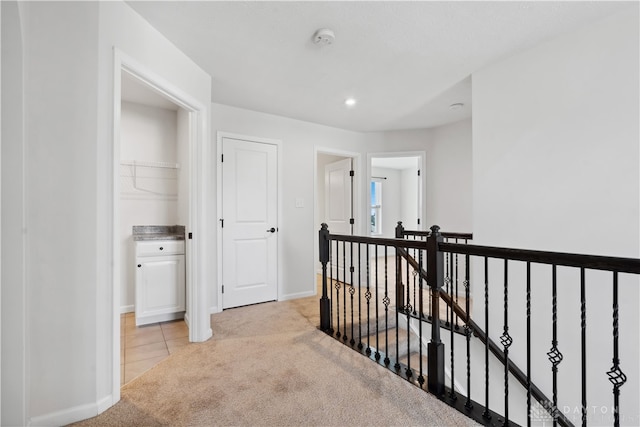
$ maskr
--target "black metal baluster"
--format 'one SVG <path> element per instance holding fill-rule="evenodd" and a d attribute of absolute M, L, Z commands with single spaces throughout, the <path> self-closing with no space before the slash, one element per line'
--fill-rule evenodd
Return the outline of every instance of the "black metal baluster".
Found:
<path fill-rule="evenodd" d="M 467 321 L 464 327 L 466 341 L 467 371 L 467 398 L 464 406 L 470 411 L 473 407 L 471 400 L 471 360 L 470 341 L 472 332 L 469 325 L 470 323 L 470 278 L 469 263 L 470 259 L 469 255 L 465 255 L 465 279 L 464 283 L 466 300 L 465 305 L 465 310 L 467 317 Z"/>
<path fill-rule="evenodd" d="M 485 331 L 487 338 L 485 344 L 485 406 L 483 416 L 486 419 L 490 419 L 491 415 L 489 411 L 489 299 L 488 276 L 488 259 L 485 255 L 484 259 L 484 263 L 485 307 Z"/>
<path fill-rule="evenodd" d="M 531 427 L 531 377 L 530 373 L 531 369 L 531 266 L 529 261 L 526 264 L 526 334 L 526 347 L 527 359 L 526 363 L 527 367 L 527 426 Z"/>
<path fill-rule="evenodd" d="M 455 261 L 455 300 L 456 304 L 459 304 L 459 291 L 458 293 L 459 276 L 458 253 L 454 255 Z M 454 312 L 455 319 L 454 324 L 455 329 L 457 330 L 459 329 L 458 320 L 458 315 Z M 454 243 L 458 243 L 458 239 L 456 238 Z"/>
<path fill-rule="evenodd" d="M 346 342 L 348 338 L 347 333 L 347 287 L 346 274 L 347 270 L 346 263 L 346 241 L 342 241 L 342 256 L 343 264 L 342 262 L 343 272 L 343 282 L 344 287 L 343 304 L 343 317 L 344 315 L 343 322 L 343 341 Z"/>
<path fill-rule="evenodd" d="M 416 277 L 418 272 L 414 270 L 413 275 L 413 314 L 416 315 Z M 413 259 L 416 259 L 416 252 L 420 252 L 420 249 L 415 249 L 414 247 L 413 252 Z M 413 240 L 414 242 L 418 240 L 417 236 L 413 236 Z M 407 273 L 407 280 L 409 280 L 409 276 Z"/>
<path fill-rule="evenodd" d="M 359 322 L 358 324 L 359 330 L 359 334 L 358 349 L 362 350 L 363 346 L 362 337 L 362 303 L 361 299 L 362 295 L 362 267 L 361 263 L 362 259 L 361 252 L 362 243 L 358 243 L 358 318 Z"/>
<path fill-rule="evenodd" d="M 365 294 L 367 309 L 367 344 L 366 353 L 368 357 L 371 354 L 370 339 L 370 302 L 372 294 L 370 288 L 370 253 L 369 246 L 367 243 L 366 248 L 366 285 L 367 289 Z"/>
<path fill-rule="evenodd" d="M 449 261 L 451 257 L 451 253 L 444 255 L 445 263 L 445 272 L 446 276 L 444 280 L 445 286 L 445 292 L 450 295 L 450 288 L 451 278 L 450 273 L 451 275 L 450 265 Z M 446 305 L 446 321 L 444 325 L 451 326 L 450 319 L 450 315 L 451 307 L 448 305 Z"/>
<path fill-rule="evenodd" d="M 454 387 L 455 370 L 454 369 L 454 334 L 453 311 L 450 306 L 451 315 L 450 334 L 450 346 L 451 348 L 450 353 L 451 371 L 451 375 L 450 398 L 455 401 L 457 398 Z M 449 277 L 453 277 L 453 260 L 452 258 L 453 254 L 449 253 L 450 262 L 449 269 Z M 451 291 L 449 295 L 453 301 L 453 283 L 451 283 L 450 291 Z"/>
<path fill-rule="evenodd" d="M 378 362 L 381 356 L 380 354 L 379 337 L 379 292 L 379 282 L 378 259 L 378 245 L 375 245 L 375 281 L 376 285 L 375 290 L 375 301 L 376 323 L 376 347 L 375 358 Z"/>
<path fill-rule="evenodd" d="M 508 260 L 504 259 L 504 326 L 503 333 L 501 337 L 501 342 L 504 348 L 504 356 L 505 360 L 504 365 L 504 396 L 505 394 L 504 413 L 505 417 L 503 425 L 509 425 L 509 386 L 508 382 L 509 378 L 509 348 L 513 341 L 508 332 Z"/>
<path fill-rule="evenodd" d="M 556 265 L 552 265 L 552 346 L 550 350 L 547 354 L 552 365 L 552 405 L 549 409 L 553 418 L 553 427 L 557 426 L 558 411 L 557 410 L 557 378 L 558 366 L 564 357 L 557 347 L 557 289 L 557 269 Z"/>
<path fill-rule="evenodd" d="M 587 427 L 587 383 L 586 360 L 586 301 L 585 278 L 585 269 L 582 267 L 580 271 L 580 278 L 581 282 L 580 286 L 581 298 L 581 365 L 582 387 L 582 426 Z"/>
<path fill-rule="evenodd" d="M 384 245 L 384 285 L 385 287 L 383 303 L 385 306 L 385 356 L 384 363 L 388 366 L 390 362 L 389 356 L 388 335 L 388 330 L 389 326 L 388 319 L 388 308 L 390 303 L 390 299 L 388 295 L 388 264 L 387 260 L 388 256 L 388 246 Z M 396 328 L 398 326 L 396 323 Z"/>
<path fill-rule="evenodd" d="M 397 372 L 401 367 L 399 363 L 400 356 L 399 355 L 399 311 L 403 309 L 397 305 L 395 312 L 396 314 L 395 318 L 396 324 L 396 342 L 395 347 L 396 363 L 393 365 Z M 401 265 L 400 261 L 400 257 L 398 255 L 395 257 L 396 263 L 395 265 L 396 269 L 396 278 L 402 277 Z M 401 291 L 401 290 L 396 284 L 396 292 Z M 409 286 L 407 282 L 407 291 Z M 406 312 L 407 317 L 410 315 Z M 398 301 L 398 298 L 395 299 Z M 408 264 L 407 269 L 408 271 Z"/>
<path fill-rule="evenodd" d="M 407 321 L 407 367 L 405 371 L 407 378 L 409 378 L 412 376 L 410 356 L 410 339 L 411 333 L 410 326 L 410 322 L 412 310 L 412 306 L 410 296 L 410 287 L 409 289 L 410 274 L 409 270 L 410 266 L 407 260 L 406 265 L 406 276 L 407 288 L 405 312 Z M 397 341 L 396 344 L 396 353 L 398 357 L 396 364 L 396 369 L 400 369 L 399 358 L 398 345 L 398 336 L 396 336 Z M 414 289 L 414 296 L 413 305 L 415 305 L 415 286 Z M 415 248 L 414 253 L 415 255 Z"/>
<path fill-rule="evenodd" d="M 613 385 L 614 407 L 614 427 L 620 427 L 619 405 L 620 387 L 625 383 L 627 379 L 625 374 L 620 370 L 619 363 L 619 327 L 618 323 L 619 317 L 618 294 L 618 273 L 614 271 L 613 276 L 613 361 L 612 359 L 613 365 L 610 371 L 606 372 L 610 381 Z"/>
<path fill-rule="evenodd" d="M 355 327 L 354 322 L 354 297 L 355 293 L 354 280 L 354 276 L 353 253 L 353 242 L 350 242 L 350 285 L 349 289 L 351 306 L 351 336 L 350 343 L 352 347 L 356 343 L 354 338 L 355 334 L 354 327 Z"/>
<path fill-rule="evenodd" d="M 337 321 L 336 326 L 336 337 L 339 338 L 342 336 L 340 329 L 340 292 L 341 284 L 340 286 L 339 252 L 339 242 L 340 241 L 336 240 L 336 277 L 334 286 L 336 290 L 336 317 Z"/>
<path fill-rule="evenodd" d="M 418 322 L 419 326 L 419 369 L 420 373 L 418 377 L 418 382 L 421 388 L 425 381 L 423 373 L 423 356 L 422 323 L 423 303 L 422 280 L 421 276 L 418 273 L 418 282 L 420 290 L 419 295 L 419 310 L 421 317 L 420 321 Z M 418 254 L 419 258 L 419 271 L 422 271 L 423 263 L 422 250 L 419 250 Z M 414 277 L 414 284 L 415 282 L 415 275 Z"/>

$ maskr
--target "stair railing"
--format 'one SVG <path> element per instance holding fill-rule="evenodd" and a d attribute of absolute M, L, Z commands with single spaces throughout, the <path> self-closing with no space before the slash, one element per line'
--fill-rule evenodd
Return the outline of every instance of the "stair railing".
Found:
<path fill-rule="evenodd" d="M 422 289 L 425 279 L 431 295 L 431 337 L 428 345 L 427 390 L 457 409 L 486 425 L 513 424 L 510 416 L 509 381 L 513 377 L 526 388 L 526 422 L 540 421 L 540 408 L 548 414 L 553 425 L 572 425 L 558 405 L 558 366 L 563 359 L 558 338 L 558 269 L 576 268 L 579 273 L 580 315 L 580 411 L 582 426 L 588 423 L 586 298 L 587 271 L 602 271 L 611 273 L 612 317 L 613 321 L 612 352 L 613 365 L 610 370 L 601 374 L 606 375 L 613 386 L 613 404 L 610 422 L 615 426 L 620 425 L 620 389 L 628 379 L 622 370 L 620 360 L 619 289 L 625 284 L 624 292 L 638 285 L 622 279 L 640 274 L 640 260 L 634 259 L 499 248 L 447 242 L 437 226 L 425 233 L 426 240 L 405 240 L 333 235 L 324 223 L 320 232 L 320 259 L 323 270 L 322 297 L 320 301 L 321 329 L 385 366 L 422 388 L 425 382 L 422 349 L 422 322 L 418 322 L 418 368 L 411 368 L 411 357 L 401 362 L 399 327 L 403 314 L 410 327 L 411 301 L 400 282 L 389 284 L 389 272 L 393 267 L 397 281 L 412 268 Z M 532 277 L 532 266 L 546 265 L 551 267 L 551 348 L 546 354 L 551 364 L 552 399 L 548 399 L 533 383 L 534 373 L 539 379 L 543 373 L 531 371 L 532 351 L 532 282 L 536 291 L 540 282 Z M 526 266 L 524 281 L 526 285 L 526 368 L 523 372 L 513 362 L 508 351 L 515 340 L 510 333 L 509 292 L 518 291 L 511 274 L 519 264 Z M 466 345 L 466 393 L 461 400 L 454 384 L 453 330 L 457 323 L 453 314 L 463 322 Z M 484 348 L 484 404 L 472 401 L 470 339 L 472 335 L 479 338 Z M 489 399 L 490 368 L 489 351 L 502 362 L 504 402 L 499 414 L 491 409 Z M 489 293 L 496 286 L 502 289 L 503 319 L 500 338 L 501 348 L 484 331 L 490 331 Z M 451 387 L 445 384 L 445 365 L 444 346 L 440 334 L 440 299 L 451 309 L 450 366 Z M 474 321 L 469 305 L 472 263 L 477 283 L 484 285 L 484 330 Z M 465 309 L 459 305 L 452 286 L 447 290 L 452 277 L 454 256 L 464 255 Z M 389 310 L 395 315 L 395 350 L 388 344 Z M 328 270 L 332 258 L 342 257 L 342 269 L 336 266 L 334 274 Z M 419 305 L 419 313 L 423 313 L 424 299 L 421 290 L 412 302 Z M 396 252 L 395 265 L 389 268 L 388 261 L 390 252 Z M 497 262 L 501 273 L 497 284 L 493 267 Z M 378 265 L 380 255 L 383 260 L 383 279 Z M 408 348 L 412 327 L 406 330 Z M 536 409 L 532 403 L 532 397 L 541 403 Z M 407 253 L 414 249 L 417 260 Z M 361 317 L 365 308 L 366 314 L 364 322 Z M 390 308 L 392 300 L 398 309 Z M 593 420 L 600 425 L 604 420 Z M 375 316 L 370 316 L 375 306 Z"/>

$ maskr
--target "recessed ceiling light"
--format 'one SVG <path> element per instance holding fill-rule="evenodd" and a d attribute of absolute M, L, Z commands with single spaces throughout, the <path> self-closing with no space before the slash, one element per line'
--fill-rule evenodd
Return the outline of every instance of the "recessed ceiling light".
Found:
<path fill-rule="evenodd" d="M 355 106 L 357 102 L 355 98 L 349 97 L 351 98 L 347 98 L 344 102 L 347 107 L 351 107 Z"/>
<path fill-rule="evenodd" d="M 463 109 L 464 105 L 463 103 L 454 103 L 449 106 L 449 109 L 453 111 L 457 111 Z"/>

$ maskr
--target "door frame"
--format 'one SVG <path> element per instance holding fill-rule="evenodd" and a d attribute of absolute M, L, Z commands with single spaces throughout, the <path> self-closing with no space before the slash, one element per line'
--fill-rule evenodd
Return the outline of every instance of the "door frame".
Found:
<path fill-rule="evenodd" d="M 283 294 L 282 270 L 283 272 L 282 242 L 281 233 L 283 232 L 282 221 L 282 207 L 283 181 L 282 177 L 283 159 L 282 141 L 275 139 L 251 136 L 221 131 L 217 131 L 217 149 L 216 154 L 217 176 L 217 216 L 216 220 L 217 226 L 217 234 L 216 238 L 217 244 L 217 294 L 216 305 L 212 306 L 210 310 L 211 313 L 223 312 L 223 295 L 222 290 L 223 280 L 222 271 L 223 267 L 222 256 L 222 237 L 223 229 L 221 225 L 221 221 L 223 212 L 223 193 L 224 187 L 222 177 L 222 169 L 223 165 L 221 156 L 223 138 L 238 139 L 251 142 L 263 144 L 275 145 L 277 150 L 277 226 L 278 230 L 277 251 L 277 300 L 278 302 Z"/>
<path fill-rule="evenodd" d="M 186 260 L 186 301 L 189 326 L 189 342 L 200 342 L 208 340 L 212 335 L 207 304 L 208 294 L 205 263 L 199 261 L 206 258 L 206 238 L 208 234 L 206 219 L 207 170 L 206 165 L 209 128 L 209 106 L 201 103 L 172 83 L 166 80 L 117 48 L 113 49 L 113 128 L 111 180 L 112 184 L 111 205 L 111 222 L 112 262 L 111 274 L 113 306 L 112 335 L 113 403 L 120 401 L 120 296 L 120 244 L 119 240 L 120 210 L 120 172 L 121 86 L 121 72 L 125 71 L 144 85 L 161 94 L 189 113 L 189 224 L 185 224 L 187 228 L 187 233 L 193 233 L 197 238 L 185 240 L 186 249 L 190 255 Z"/>
<path fill-rule="evenodd" d="M 363 185 L 362 168 L 362 153 L 321 146 L 314 146 L 314 163 L 313 167 L 314 175 L 314 211 L 313 215 L 314 233 L 314 264 L 312 280 L 309 282 L 313 284 L 312 295 L 317 295 L 316 276 L 318 272 L 318 261 L 319 257 L 318 238 L 318 231 L 321 225 L 319 222 L 318 211 L 318 154 L 325 154 L 344 157 L 352 159 L 352 165 L 355 175 L 352 195 L 353 205 L 353 215 L 355 222 L 353 230 L 353 235 L 360 235 L 362 232 L 363 222 L 366 212 L 363 212 L 363 203 L 361 187 Z"/>
<path fill-rule="evenodd" d="M 406 151 L 404 152 L 389 152 L 367 153 L 367 183 L 371 182 L 372 178 L 371 165 L 372 158 L 383 158 L 406 157 L 416 157 L 419 159 L 418 163 L 418 167 L 420 171 L 420 185 L 419 192 L 421 200 L 419 201 L 420 215 L 419 213 L 420 223 L 419 230 L 425 230 L 428 226 L 426 223 L 427 196 L 426 191 L 427 187 L 426 158 L 426 151 Z M 367 185 L 365 200 L 366 207 L 370 206 L 371 194 L 371 190 L 370 185 Z M 370 237 L 371 233 L 368 227 L 366 234 Z"/>

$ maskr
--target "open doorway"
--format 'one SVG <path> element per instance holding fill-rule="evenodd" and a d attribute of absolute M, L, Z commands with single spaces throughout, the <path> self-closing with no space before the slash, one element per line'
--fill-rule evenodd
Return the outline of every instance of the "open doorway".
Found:
<path fill-rule="evenodd" d="M 184 270 L 184 310 L 188 326 L 188 342 L 203 342 L 212 336 L 205 266 L 198 259 L 206 254 L 206 239 L 208 228 L 203 220 L 206 216 L 207 175 L 205 167 L 208 132 L 208 107 L 170 82 L 159 76 L 116 48 L 114 52 L 112 184 L 111 214 L 112 224 L 110 232 L 112 239 L 112 293 L 113 309 L 112 346 L 113 402 L 120 400 L 120 385 L 122 381 L 122 351 L 124 347 L 121 333 L 123 326 L 120 317 L 123 307 L 123 292 L 121 281 L 126 264 L 133 260 L 122 260 L 121 209 L 121 168 L 133 166 L 133 187 L 139 195 L 141 188 L 148 197 L 175 198 L 177 203 L 175 217 L 184 222 L 182 245 L 161 246 L 155 249 L 172 258 L 166 265 L 172 273 L 180 276 Z M 174 104 L 175 111 L 169 115 L 175 114 L 176 134 L 175 161 L 165 162 L 160 157 L 141 167 L 147 167 L 146 174 L 139 173 L 141 164 L 123 165 L 128 159 L 121 158 L 122 108 L 123 73 L 145 89 L 147 96 L 159 97 Z M 179 251 L 180 247 L 184 258 L 182 265 L 176 259 Z M 165 280 L 157 269 L 155 277 Z M 124 310 L 131 309 L 125 304 Z M 170 335 L 161 332 L 163 337 Z M 177 173 L 182 175 L 178 180 Z M 128 295 L 124 295 L 125 302 Z"/>
<path fill-rule="evenodd" d="M 424 225 L 423 211 L 425 212 L 423 188 L 425 188 L 424 181 L 424 152 L 411 152 L 409 153 L 387 153 L 369 154 L 368 159 L 368 207 L 370 220 L 368 230 L 368 234 L 381 237 L 394 238 L 397 221 L 402 221 L 404 228 L 408 230 L 421 230 Z"/>
<path fill-rule="evenodd" d="M 121 70 L 121 79 L 119 199 L 120 279 L 120 344 L 120 373 L 122 386 L 146 371 L 189 342 L 188 326 L 184 319 L 186 304 L 186 284 L 184 242 L 189 210 L 189 112 L 145 85 L 127 71 Z M 140 245 L 157 245 L 158 253 L 140 257 L 135 249 Z M 143 232 L 153 226 L 153 240 L 146 239 L 144 233 L 133 233 L 134 228 Z M 162 280 L 171 276 L 173 280 Z M 173 250 L 169 253 L 170 244 Z"/>

